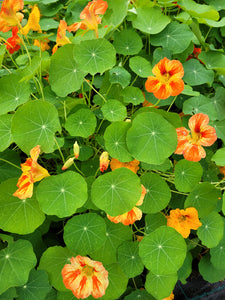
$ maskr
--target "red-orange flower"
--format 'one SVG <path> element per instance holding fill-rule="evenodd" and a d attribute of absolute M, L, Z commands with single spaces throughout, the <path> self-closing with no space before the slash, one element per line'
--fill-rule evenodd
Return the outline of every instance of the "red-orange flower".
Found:
<path fill-rule="evenodd" d="M 105 291 L 109 284 L 108 279 L 108 273 L 105 269 L 101 262 L 94 261 L 87 257 L 81 257 L 79 254 L 76 258 L 72 257 L 70 260 L 71 264 L 67 264 L 63 267 L 62 272 L 63 281 L 67 289 L 71 290 L 76 298 L 81 299 L 88 298 L 91 294 L 95 298 L 101 298 L 105 293 Z"/>
<path fill-rule="evenodd" d="M 175 154 L 183 154 L 185 159 L 191 161 L 199 161 L 206 156 L 205 149 L 201 146 L 211 146 L 217 139 L 216 131 L 213 127 L 208 125 L 209 118 L 206 114 L 198 113 L 190 118 L 188 124 L 191 131 L 191 136 L 189 133 L 190 131 L 183 127 L 176 129 L 178 138 L 178 144 L 176 149 Z"/>
<path fill-rule="evenodd" d="M 92 30 L 94 30 L 96 34 L 97 39 L 98 37 L 98 24 L 101 24 L 101 19 L 98 15 L 103 15 L 108 7 L 108 5 L 106 1 L 100 0 L 94 0 L 88 3 L 88 4 L 81 13 L 80 16 L 81 22 L 77 22 L 69 26 L 68 27 L 68 31 L 76 31 L 80 28 L 83 29 L 87 29 L 87 31 Z"/>
<path fill-rule="evenodd" d="M 60 45 L 61 46 L 62 46 L 66 44 L 71 43 L 71 42 L 67 36 L 66 35 L 66 30 L 68 29 L 67 24 L 64 20 L 60 20 L 60 22 L 57 32 L 56 45 L 53 47 L 52 52 L 54 54 Z"/>
<path fill-rule="evenodd" d="M 20 45 L 22 41 L 18 35 L 17 32 L 18 34 L 18 26 L 17 28 L 16 26 L 12 28 L 12 37 L 11 37 L 7 39 L 7 43 L 5 43 L 6 47 L 9 51 L 10 54 L 13 54 L 14 52 L 19 50 L 21 46 Z"/>
<path fill-rule="evenodd" d="M 173 227 L 175 229 L 185 238 L 189 236 L 191 229 L 197 230 L 202 224 L 199 220 L 198 216 L 198 212 L 194 207 L 190 207 L 184 210 L 182 208 L 181 210 L 179 209 L 171 210 L 169 216 L 167 216 L 167 226 Z"/>
<path fill-rule="evenodd" d="M 110 162 L 108 153 L 109 152 L 105 151 L 101 154 L 100 159 L 100 171 L 103 172 L 107 170 L 108 168 L 109 162 Z"/>
<path fill-rule="evenodd" d="M 21 21 L 23 17 L 23 14 L 18 11 L 22 10 L 24 5 L 23 0 L 4 0 L 2 3 L 0 14 L 0 31 L 5 32 L 9 31 L 12 27 L 17 26 L 19 26 Z"/>
<path fill-rule="evenodd" d="M 41 146 L 37 145 L 30 151 L 30 158 L 27 158 L 25 163 L 21 164 L 22 174 L 19 179 L 17 183 L 17 185 L 18 189 L 14 192 L 13 196 L 17 197 L 21 199 L 31 198 L 33 194 L 33 183 L 37 181 L 39 181 L 48 176 L 50 176 L 47 170 L 38 164 L 37 161 L 38 158 L 40 153 L 40 147 Z"/>
<path fill-rule="evenodd" d="M 198 56 L 201 52 L 201 48 L 197 48 L 194 46 L 193 54 L 190 54 L 186 60 L 187 61 L 193 58 L 195 58 L 199 60 L 201 62 L 198 58 Z"/>
<path fill-rule="evenodd" d="M 114 158 L 112 158 L 110 163 L 110 167 L 112 171 L 118 168 L 124 167 L 129 169 L 135 173 L 137 173 L 137 172 L 139 168 L 139 166 L 138 166 L 140 162 L 139 161 L 135 159 L 135 160 L 129 162 L 125 162 L 123 163 L 118 160 Z"/>
<path fill-rule="evenodd" d="M 165 57 L 161 60 L 153 67 L 152 72 L 155 76 L 149 76 L 145 84 L 145 87 L 148 92 L 152 92 L 156 98 L 161 99 L 165 99 L 171 96 L 177 96 L 183 91 L 184 87 L 184 83 L 182 79 L 184 72 L 182 64 L 177 60 L 170 60 Z"/>
<path fill-rule="evenodd" d="M 144 186 L 142 184 L 142 192 L 141 196 L 135 207 L 128 212 L 125 213 L 121 215 L 113 217 L 107 214 L 108 219 L 113 222 L 116 223 L 121 223 L 125 225 L 129 225 L 134 223 L 136 221 L 141 219 L 142 217 L 142 213 L 141 209 L 137 208 L 136 206 L 139 206 L 143 204 L 143 202 L 146 192 L 147 192 Z"/>

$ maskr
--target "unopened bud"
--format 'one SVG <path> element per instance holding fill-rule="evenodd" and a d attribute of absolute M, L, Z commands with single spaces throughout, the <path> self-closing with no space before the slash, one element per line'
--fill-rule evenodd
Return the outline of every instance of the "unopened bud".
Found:
<path fill-rule="evenodd" d="M 74 155 L 76 159 L 79 157 L 80 148 L 77 142 L 78 141 L 76 141 L 73 146 Z"/>
<path fill-rule="evenodd" d="M 66 170 L 68 168 L 72 165 L 75 158 L 76 157 L 72 157 L 68 159 L 65 163 L 62 168 L 62 170 Z"/>
<path fill-rule="evenodd" d="M 105 151 L 101 154 L 100 159 L 100 171 L 103 172 L 106 170 L 107 170 L 109 163 L 110 162 L 108 156 L 109 158 L 108 152 Z"/>

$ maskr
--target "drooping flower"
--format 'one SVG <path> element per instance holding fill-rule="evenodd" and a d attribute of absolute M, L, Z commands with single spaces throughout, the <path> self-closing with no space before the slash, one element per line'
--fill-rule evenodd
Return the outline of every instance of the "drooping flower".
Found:
<path fill-rule="evenodd" d="M 97 39 L 98 37 L 98 24 L 101 24 L 101 17 L 98 15 L 103 15 L 107 9 L 108 5 L 106 1 L 100 0 L 94 0 L 88 3 L 88 4 L 83 10 L 80 15 L 80 19 L 83 21 L 77 22 L 69 26 L 68 27 L 68 31 L 76 31 L 80 28 L 88 31 L 90 30 L 94 30 L 96 34 Z"/>
<path fill-rule="evenodd" d="M 47 44 L 51 41 L 47 38 L 46 38 L 42 40 L 38 40 L 36 39 L 34 40 L 34 44 L 32 45 L 40 47 L 42 52 L 43 51 L 50 49 L 50 46 Z"/>
<path fill-rule="evenodd" d="M 183 154 L 185 159 L 191 161 L 199 161 L 206 156 L 205 149 L 201 146 L 211 146 L 217 139 L 216 131 L 214 127 L 208 125 L 209 121 L 208 115 L 199 113 L 190 118 L 188 123 L 190 131 L 183 127 L 176 129 L 178 138 L 178 144 L 176 149 L 175 154 Z M 191 135 L 190 133 L 191 130 Z"/>
<path fill-rule="evenodd" d="M 104 295 L 109 283 L 108 278 L 108 273 L 105 269 L 101 262 L 94 261 L 87 257 L 82 257 L 79 255 L 70 259 L 71 264 L 67 264 L 63 267 L 62 272 L 63 281 L 66 288 L 71 290 L 74 295 L 77 299 L 83 299 L 88 297 L 91 295 L 95 298 L 99 298 Z"/>
<path fill-rule="evenodd" d="M 107 151 L 105 151 L 101 154 L 100 159 L 100 171 L 103 172 L 107 170 L 108 169 L 109 161 L 110 163 L 109 156 L 109 155 Z"/>
<path fill-rule="evenodd" d="M 66 35 L 66 30 L 68 29 L 67 24 L 64 20 L 60 20 L 60 23 L 57 31 L 56 44 L 53 48 L 52 50 L 52 54 L 54 54 L 57 50 L 59 46 L 62 46 L 66 44 L 71 43 L 71 42 L 67 36 Z"/>
<path fill-rule="evenodd" d="M 22 42 L 21 38 L 17 35 L 19 29 L 16 26 L 12 28 L 12 37 L 8 38 L 6 44 L 5 42 L 6 47 L 9 51 L 10 54 L 12 54 L 20 49 L 21 46 L 20 45 Z"/>
<path fill-rule="evenodd" d="M 142 213 L 141 209 L 137 208 L 136 206 L 140 206 L 144 203 L 143 202 L 145 195 L 147 192 L 144 186 L 142 184 L 142 191 L 141 196 L 137 203 L 135 207 L 128 212 L 124 213 L 124 214 L 113 217 L 107 214 L 108 219 L 113 222 L 117 224 L 117 223 L 121 223 L 125 225 L 130 225 L 134 223 L 136 221 L 141 219 L 142 217 Z"/>
<path fill-rule="evenodd" d="M 37 182 L 50 175 L 47 170 L 38 164 L 37 161 L 38 158 L 40 153 L 40 147 L 41 146 L 37 145 L 30 151 L 30 158 L 27 158 L 25 163 L 21 164 L 22 174 L 19 179 L 17 183 L 17 185 L 18 189 L 14 192 L 13 196 L 17 197 L 21 199 L 31 198 L 33 194 L 33 186 L 34 182 Z"/>
<path fill-rule="evenodd" d="M 167 226 L 173 227 L 175 229 L 185 238 L 189 236 L 191 229 L 197 230 L 202 224 L 199 220 L 198 216 L 198 212 L 194 207 L 190 207 L 184 210 L 183 209 L 179 209 L 171 210 L 169 216 L 167 216 Z"/>
<path fill-rule="evenodd" d="M 33 7 L 31 12 L 29 16 L 27 24 L 22 28 L 21 32 L 22 34 L 27 35 L 30 29 L 31 30 L 36 31 L 40 33 L 41 32 L 42 32 L 41 28 L 39 24 L 40 20 L 40 11 L 36 4 Z"/>
<path fill-rule="evenodd" d="M 2 3 L 0 14 L 0 31 L 5 32 L 9 31 L 12 27 L 16 26 L 20 26 L 20 23 L 23 17 L 23 14 L 18 11 L 23 10 L 24 4 L 23 0 L 4 0 Z"/>
<path fill-rule="evenodd" d="M 149 76 L 145 84 L 146 91 L 153 93 L 156 98 L 161 99 L 165 99 L 171 96 L 177 96 L 183 91 L 184 87 L 184 83 L 182 79 L 184 72 L 182 64 L 177 60 L 170 60 L 165 57 L 161 60 L 153 67 L 152 72 L 155 76 Z"/>
<path fill-rule="evenodd" d="M 80 147 L 79 146 L 77 142 L 78 141 L 76 141 L 73 146 L 74 156 L 75 157 L 71 157 L 68 159 L 67 160 L 64 164 L 62 168 L 62 170 L 66 170 L 68 168 L 73 164 L 74 160 L 78 158 L 79 156 Z"/>
<path fill-rule="evenodd" d="M 110 163 L 110 167 L 112 171 L 118 168 L 124 167 L 129 169 L 135 173 L 137 173 L 137 172 L 139 168 L 139 166 L 138 166 L 140 162 L 139 161 L 135 159 L 135 160 L 129 162 L 125 162 L 123 163 L 118 160 L 114 158 L 112 158 Z"/>

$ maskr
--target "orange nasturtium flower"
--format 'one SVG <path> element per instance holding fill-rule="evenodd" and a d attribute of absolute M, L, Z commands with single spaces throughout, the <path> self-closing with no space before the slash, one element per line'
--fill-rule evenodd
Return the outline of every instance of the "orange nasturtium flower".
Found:
<path fill-rule="evenodd" d="M 25 35 L 27 35 L 30 29 L 31 30 L 36 31 L 40 33 L 41 32 L 42 32 L 41 28 L 39 24 L 40 20 L 40 11 L 36 4 L 33 7 L 28 19 L 27 24 L 22 28 L 21 33 Z"/>
<path fill-rule="evenodd" d="M 57 31 L 56 44 L 53 48 L 52 50 L 52 54 L 54 54 L 57 50 L 59 46 L 62 46 L 66 44 L 71 43 L 71 42 L 67 36 L 66 35 L 66 31 L 68 28 L 67 24 L 64 20 L 60 20 L 60 23 Z"/>
<path fill-rule="evenodd" d="M 124 167 L 129 169 L 135 173 L 137 173 L 137 172 L 139 168 L 139 166 L 138 166 L 140 162 L 139 161 L 135 159 L 135 160 L 129 162 L 125 162 L 123 163 L 118 160 L 114 158 L 112 158 L 110 163 L 110 167 L 112 171 L 118 168 Z"/>
<path fill-rule="evenodd" d="M 76 31 L 80 28 L 85 30 L 86 28 L 87 30 L 86 32 L 90 30 L 94 30 L 96 34 L 97 39 L 98 37 L 98 24 L 101 24 L 101 18 L 98 16 L 104 14 L 108 7 L 108 5 L 106 1 L 100 0 L 94 0 L 88 3 L 88 4 L 83 10 L 80 15 L 80 19 L 83 21 L 77 22 L 69 26 L 68 27 L 68 31 Z"/>
<path fill-rule="evenodd" d="M 176 149 L 175 154 L 183 154 L 185 159 L 191 161 L 199 161 L 206 156 L 205 149 L 201 146 L 211 146 L 217 139 L 216 131 L 214 127 L 208 125 L 209 119 L 208 115 L 202 113 L 198 113 L 190 118 L 188 124 L 191 131 L 191 136 L 189 133 L 190 131 L 183 127 L 176 129 L 178 138 L 178 144 Z"/>
<path fill-rule="evenodd" d="M 175 229 L 185 238 L 189 236 L 191 229 L 197 230 L 202 224 L 199 220 L 198 216 L 198 212 L 194 207 L 190 207 L 184 210 L 182 208 L 181 210 L 179 209 L 171 210 L 169 216 L 167 216 L 167 226 L 173 227 Z"/>
<path fill-rule="evenodd" d="M 20 26 L 20 23 L 23 17 L 23 14 L 18 11 L 23 10 L 24 4 L 23 0 L 4 0 L 2 3 L 0 14 L 0 31 L 5 32 L 9 31 L 12 27 L 16 26 Z"/>
<path fill-rule="evenodd" d="M 5 42 L 6 47 L 9 51 L 10 54 L 13 54 L 14 52 L 19 50 L 21 46 L 20 45 L 22 41 L 18 35 L 18 33 L 17 35 L 19 29 L 16 26 L 12 28 L 12 37 L 8 38 L 6 44 Z"/>
<path fill-rule="evenodd" d="M 47 170 L 38 164 L 37 161 L 38 158 L 40 153 L 40 147 L 41 146 L 37 145 L 30 151 L 30 158 L 27 158 L 25 163 L 21 164 L 22 174 L 19 179 L 17 185 L 18 189 L 14 192 L 13 196 L 17 197 L 21 199 L 31 198 L 33 194 L 33 186 L 34 182 L 37 182 L 50 175 Z"/>
<path fill-rule="evenodd" d="M 165 57 L 161 60 L 153 67 L 152 72 L 155 76 L 149 76 L 145 84 L 146 91 L 153 93 L 156 98 L 161 99 L 165 99 L 171 96 L 177 96 L 183 91 L 184 87 L 184 83 L 182 79 L 184 72 L 182 64 L 177 60 L 170 60 Z"/>
<path fill-rule="evenodd" d="M 99 298 L 103 296 L 107 287 L 109 283 L 108 278 L 108 273 L 105 269 L 101 262 L 91 260 L 91 258 L 79 256 L 73 257 L 70 260 L 71 264 L 67 264 L 63 267 L 62 272 L 63 281 L 66 288 L 71 290 L 74 295 L 77 299 L 83 299 L 88 297 L 91 295 L 95 298 Z"/>
<path fill-rule="evenodd" d="M 107 170 L 108 168 L 108 166 L 110 161 L 109 159 L 109 155 L 107 151 L 104 151 L 101 155 L 99 161 L 100 159 L 100 171 L 103 172 Z"/>
<path fill-rule="evenodd" d="M 142 191 L 141 196 L 137 203 L 135 207 L 128 212 L 125 213 L 121 215 L 113 217 L 107 214 L 108 219 L 112 222 L 117 223 L 121 223 L 125 225 L 130 225 L 134 223 L 136 221 L 141 219 L 142 217 L 142 213 L 141 209 L 137 208 L 136 206 L 141 206 L 143 203 L 143 202 L 145 195 L 147 192 L 144 186 L 142 184 Z"/>

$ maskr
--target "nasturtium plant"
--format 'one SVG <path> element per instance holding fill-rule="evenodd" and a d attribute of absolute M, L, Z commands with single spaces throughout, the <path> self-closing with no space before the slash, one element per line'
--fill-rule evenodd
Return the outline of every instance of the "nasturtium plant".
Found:
<path fill-rule="evenodd" d="M 0 240 L 0 299 L 56 299 L 60 300 L 85 299 L 176 299 L 176 285 L 178 281 L 185 284 L 194 267 L 208 283 L 225 279 L 225 218 L 225 42 L 225 6 L 222 0 L 157 0 L 69 0 L 16 0 L 2 0 L 0 6 Z"/>

